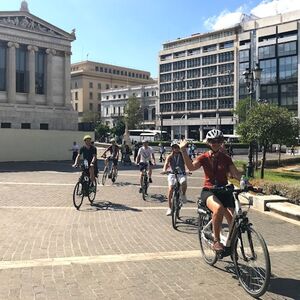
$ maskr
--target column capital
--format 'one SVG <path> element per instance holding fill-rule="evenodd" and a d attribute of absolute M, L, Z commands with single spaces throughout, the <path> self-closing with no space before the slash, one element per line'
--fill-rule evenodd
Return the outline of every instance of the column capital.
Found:
<path fill-rule="evenodd" d="M 9 48 L 19 48 L 19 44 L 15 42 L 8 42 L 7 45 Z"/>
<path fill-rule="evenodd" d="M 54 49 L 48 49 L 50 48 L 46 49 L 46 54 L 51 55 L 55 55 L 56 54 L 56 50 Z"/>
<path fill-rule="evenodd" d="M 64 53 L 65 57 L 71 56 L 72 54 L 72 52 L 70 51 L 65 51 Z"/>
<path fill-rule="evenodd" d="M 28 51 L 37 52 L 38 51 L 38 47 L 33 45 L 28 45 L 27 48 Z"/>

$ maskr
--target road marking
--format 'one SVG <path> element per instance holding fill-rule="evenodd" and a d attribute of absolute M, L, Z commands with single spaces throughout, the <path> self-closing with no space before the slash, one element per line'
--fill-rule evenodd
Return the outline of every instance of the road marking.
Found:
<path fill-rule="evenodd" d="M 71 209 L 75 211 L 76 212 L 75 208 L 73 206 L 63 207 L 64 206 L 60 207 L 42 206 L 0 206 L 0 209 L 42 209 L 40 210 L 47 209 L 52 210 L 59 209 L 57 210 L 67 209 Z M 164 210 L 168 207 L 164 206 L 160 206 L 146 207 L 140 206 L 142 207 L 131 207 L 131 209 L 142 210 Z M 181 210 L 195 210 L 196 212 L 196 206 L 194 207 L 182 207 Z M 115 204 L 112 202 L 113 203 L 106 203 L 102 202 L 104 208 L 106 204 L 107 204 L 107 206 Z"/>
<path fill-rule="evenodd" d="M 0 261 L 0 270 L 11 269 L 30 268 L 34 267 L 61 266 L 65 266 L 73 264 L 83 265 L 84 264 L 97 264 L 106 263 L 131 262 L 161 260 L 186 259 L 193 258 L 200 258 L 201 256 L 199 248 L 198 250 L 180 251 L 139 253 L 135 253 L 110 255 L 87 256 L 65 257 L 37 259 L 18 261 Z M 273 253 L 280 252 L 296 252 L 300 251 L 300 245 L 293 245 L 269 246 L 269 252 Z"/>

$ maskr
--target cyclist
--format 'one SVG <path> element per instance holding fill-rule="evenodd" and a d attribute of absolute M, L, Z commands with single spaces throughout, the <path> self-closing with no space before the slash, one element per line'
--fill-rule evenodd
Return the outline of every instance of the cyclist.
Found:
<path fill-rule="evenodd" d="M 212 211 L 213 215 L 212 219 L 214 240 L 213 249 L 216 251 L 222 251 L 224 247 L 220 240 L 220 232 L 224 215 L 229 225 L 231 224 L 234 206 L 234 201 L 232 193 L 216 192 L 211 190 L 212 188 L 224 186 L 228 184 L 228 173 L 232 177 L 240 180 L 241 175 L 233 163 L 231 158 L 220 150 L 224 139 L 222 131 L 216 129 L 212 129 L 207 134 L 205 140 L 210 150 L 200 155 L 192 163 L 187 154 L 186 149 L 187 142 L 183 140 L 180 144 L 180 148 L 186 165 L 189 170 L 192 171 L 203 167 L 205 176 L 204 186 L 201 195 L 201 199 L 208 208 Z"/>
<path fill-rule="evenodd" d="M 115 173 L 116 175 L 118 162 L 120 149 L 119 147 L 116 143 L 115 139 L 113 138 L 110 140 L 111 144 L 107 149 L 106 149 L 102 155 L 103 158 L 105 158 L 108 151 L 110 152 L 110 156 L 108 156 L 105 160 L 105 166 L 108 166 L 109 161 L 112 160 L 113 164 L 113 170 Z M 111 172 L 108 176 L 110 179 L 112 176 Z"/>
<path fill-rule="evenodd" d="M 155 163 L 154 151 L 152 147 L 150 147 L 147 140 L 143 140 L 142 142 L 143 146 L 139 148 L 138 154 L 136 160 L 136 164 L 139 165 L 140 173 L 140 185 L 141 187 L 142 185 L 142 178 L 143 170 L 149 166 L 149 182 L 152 183 L 152 166 L 156 164 Z M 142 192 L 142 188 L 140 187 L 139 193 L 140 192 L 141 193 Z"/>
<path fill-rule="evenodd" d="M 180 183 L 181 185 L 182 192 L 181 199 L 183 203 L 187 202 L 186 194 L 187 186 L 187 181 L 185 169 L 185 163 L 181 152 L 179 146 L 177 142 L 172 142 L 171 145 L 171 154 L 167 156 L 163 169 L 163 173 L 166 173 L 167 169 L 171 169 L 171 172 L 175 172 L 173 171 L 177 168 L 179 168 L 179 175 L 178 173 Z M 175 175 L 171 173 L 168 175 L 168 201 L 169 207 L 167 210 L 166 215 L 169 216 L 172 214 L 171 208 L 172 204 L 172 196 L 174 188 L 175 182 Z"/>
<path fill-rule="evenodd" d="M 75 167 L 79 165 L 80 156 L 82 153 L 83 157 L 83 160 L 87 160 L 89 165 L 89 170 L 90 178 L 91 182 L 94 182 L 95 178 L 96 177 L 98 172 L 98 168 L 96 164 L 97 158 L 97 152 L 96 147 L 92 145 L 92 140 L 90 135 L 85 135 L 83 139 L 85 145 L 81 147 L 79 152 L 75 160 L 75 163 L 71 166 Z"/>

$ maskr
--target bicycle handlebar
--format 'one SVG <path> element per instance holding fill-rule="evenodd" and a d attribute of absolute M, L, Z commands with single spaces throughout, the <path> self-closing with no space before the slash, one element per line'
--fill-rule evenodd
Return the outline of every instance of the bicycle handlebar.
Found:
<path fill-rule="evenodd" d="M 217 187 L 214 187 L 209 190 L 213 192 L 216 191 L 221 191 L 234 192 L 238 194 L 242 193 L 243 192 L 254 191 L 252 192 L 261 193 L 262 191 L 262 189 L 254 187 L 251 185 L 246 186 L 244 189 L 236 188 L 235 188 L 233 184 L 231 184 L 229 185 Z"/>

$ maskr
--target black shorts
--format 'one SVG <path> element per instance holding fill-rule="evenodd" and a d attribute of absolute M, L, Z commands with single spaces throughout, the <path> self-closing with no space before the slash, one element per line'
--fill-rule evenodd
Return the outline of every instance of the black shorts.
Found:
<path fill-rule="evenodd" d="M 222 191 L 212 192 L 211 190 L 203 188 L 200 196 L 202 203 L 206 206 L 207 206 L 206 202 L 208 197 L 214 195 L 216 196 L 223 205 L 224 207 L 229 208 L 234 208 L 235 206 L 234 200 L 232 192 L 228 192 Z"/>
<path fill-rule="evenodd" d="M 152 166 L 153 165 L 151 161 L 148 163 L 150 164 L 141 162 L 139 164 L 139 169 L 142 173 L 143 170 L 148 168 L 148 165 Z"/>
<path fill-rule="evenodd" d="M 118 159 L 117 158 L 113 158 L 111 155 L 108 159 L 110 161 L 112 161 L 114 166 L 117 166 L 118 164 Z"/>

